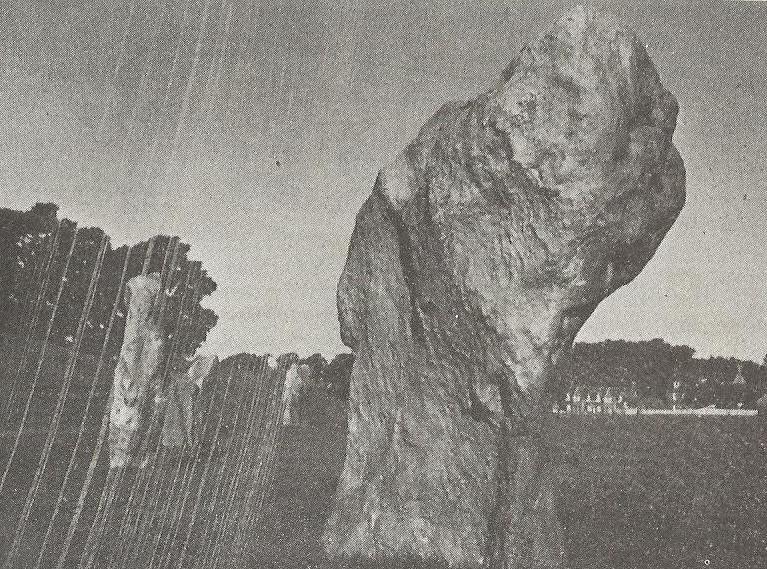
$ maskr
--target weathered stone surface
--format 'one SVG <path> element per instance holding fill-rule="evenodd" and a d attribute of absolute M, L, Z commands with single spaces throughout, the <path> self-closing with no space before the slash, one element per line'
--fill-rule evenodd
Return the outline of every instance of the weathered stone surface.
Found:
<path fill-rule="evenodd" d="M 157 318 L 161 285 L 159 273 L 131 277 L 126 286 L 126 302 L 128 311 L 119 359 L 115 368 L 111 400 L 109 434 L 111 468 L 121 467 L 138 458 L 136 454 L 140 430 L 146 428 L 148 411 L 161 387 L 157 374 L 162 354 L 163 342 Z"/>
<path fill-rule="evenodd" d="M 196 431 L 197 421 L 200 411 L 196 407 L 198 396 L 206 379 L 210 376 L 213 369 L 219 362 L 217 355 L 200 355 L 189 359 L 182 365 L 182 369 L 170 371 L 170 384 L 161 407 L 164 411 L 161 440 L 163 445 L 167 447 L 194 447 L 198 435 Z"/>
<path fill-rule="evenodd" d="M 678 106 L 673 96 L 664 89 L 642 43 L 629 31 L 582 7 L 563 17 L 510 65 L 496 88 L 470 102 L 444 104 L 392 164 L 381 170 L 372 193 L 359 212 L 337 294 L 342 339 L 356 354 L 351 382 L 347 455 L 333 510 L 322 539 L 329 554 L 377 558 L 414 556 L 444 560 L 456 566 L 561 567 L 565 562 L 545 435 L 546 385 L 555 361 L 570 350 L 575 334 L 602 299 L 635 277 L 651 257 L 685 203 L 684 165 L 672 142 Z"/>

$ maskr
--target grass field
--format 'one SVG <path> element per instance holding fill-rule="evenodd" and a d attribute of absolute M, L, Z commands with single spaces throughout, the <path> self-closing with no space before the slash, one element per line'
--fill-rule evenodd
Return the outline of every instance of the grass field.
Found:
<path fill-rule="evenodd" d="M 572 569 L 685 569 L 689 568 L 756 569 L 767 567 L 767 422 L 759 418 L 715 417 L 685 417 L 557 416 L 554 443 L 560 451 L 555 466 L 561 483 L 561 508 Z M 301 404 L 299 425 L 288 427 L 278 447 L 277 472 L 264 522 L 249 541 L 250 546 L 245 559 L 226 558 L 223 566 L 253 569 L 338 569 L 339 565 L 324 558 L 318 542 L 338 478 L 345 451 L 345 407 L 336 397 L 316 391 Z M 25 544 L 32 559 L 46 526 L 54 495 L 45 493 L 35 508 Z M 17 515 L 24 493 L 15 493 L 0 505 L 0 552 L 7 548 Z M 17 472 L 34 472 L 44 431 L 26 440 L 18 458 Z M 58 476 L 66 465 L 61 458 L 67 454 L 53 449 Z M 94 442 L 88 442 L 77 465 L 84 467 Z M 0 440 L 0 459 L 5 463 L 9 439 Z M 77 497 L 73 493 L 62 513 L 65 522 Z M 352 563 L 348 567 L 370 567 Z M 402 569 L 415 567 L 409 562 Z"/>
<path fill-rule="evenodd" d="M 561 416 L 556 419 L 555 442 L 560 451 L 556 467 L 561 483 L 561 509 L 572 569 L 685 569 L 689 568 L 756 569 L 767 567 L 767 422 L 756 418 L 712 417 L 591 417 Z M 324 559 L 318 541 L 344 457 L 345 437 L 344 407 L 324 394 L 305 404 L 303 424 L 291 427 L 280 451 L 277 478 L 267 523 L 254 545 L 246 566 L 256 568 L 332 568 L 338 566 Z"/>

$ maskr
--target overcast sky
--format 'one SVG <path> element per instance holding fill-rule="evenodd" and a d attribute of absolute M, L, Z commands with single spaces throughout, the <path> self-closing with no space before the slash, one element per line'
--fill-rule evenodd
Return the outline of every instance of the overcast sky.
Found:
<path fill-rule="evenodd" d="M 36 201 L 57 201 L 64 216 L 105 229 L 118 244 L 162 233 L 180 234 L 220 285 L 208 303 L 221 317 L 206 347 L 221 354 L 241 351 L 333 354 L 341 349 L 335 308 L 335 285 L 344 261 L 355 214 L 372 187 L 375 176 L 444 101 L 469 99 L 490 87 L 521 46 L 545 30 L 571 2 L 414 2 L 253 2 L 242 0 L 0 0 L 0 205 L 27 210 Z M 664 82 L 681 104 L 675 140 L 687 167 L 687 205 L 652 261 L 635 281 L 605 300 L 580 333 L 579 340 L 662 338 L 694 347 L 700 355 L 732 355 L 760 360 L 767 350 L 767 250 L 767 169 L 767 62 L 767 2 L 641 4 L 634 1 L 593 3 L 634 29 L 644 40 Z"/>

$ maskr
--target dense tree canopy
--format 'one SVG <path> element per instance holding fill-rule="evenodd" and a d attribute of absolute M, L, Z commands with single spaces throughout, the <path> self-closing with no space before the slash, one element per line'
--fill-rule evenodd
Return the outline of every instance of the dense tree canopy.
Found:
<path fill-rule="evenodd" d="M 48 338 L 51 343 L 66 345 L 74 341 L 80 321 L 85 320 L 81 350 L 96 354 L 100 352 L 112 321 L 108 352 L 114 357 L 119 350 L 126 315 L 125 294 L 118 294 L 123 283 L 144 271 L 161 273 L 166 293 L 162 317 L 163 329 L 179 354 L 191 354 L 200 346 L 218 320 L 215 312 L 202 306 L 201 301 L 216 290 L 216 284 L 199 263 L 188 258 L 190 246 L 170 236 L 157 236 L 129 247 L 112 248 L 105 233 L 99 228 L 78 229 L 74 221 L 57 219 L 57 207 L 53 204 L 37 204 L 28 212 L 0 209 L 0 315 L 0 333 L 19 337 Z"/>

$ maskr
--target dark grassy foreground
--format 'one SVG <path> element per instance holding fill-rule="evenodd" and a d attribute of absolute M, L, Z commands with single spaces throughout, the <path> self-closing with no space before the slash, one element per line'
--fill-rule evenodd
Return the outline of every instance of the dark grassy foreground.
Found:
<path fill-rule="evenodd" d="M 34 569 L 40 556 L 40 569 L 53 568 L 64 550 L 63 568 L 77 567 L 86 542 L 99 544 L 94 553 L 95 567 L 126 568 L 213 567 L 212 559 L 224 560 L 226 567 L 242 567 L 240 542 L 247 541 L 257 525 L 253 516 L 244 515 L 246 502 L 259 503 L 273 471 L 271 444 L 280 431 L 276 427 L 280 398 L 279 386 L 284 382 L 284 367 L 274 371 L 261 367 L 262 359 L 243 354 L 218 367 L 217 375 L 208 380 L 198 400 L 199 409 L 207 413 L 197 426 L 199 444 L 182 452 L 161 445 L 156 431 L 142 457 L 149 459 L 148 467 L 139 472 L 133 467 L 126 469 L 116 485 L 108 464 L 108 439 L 99 438 L 107 390 L 100 390 L 82 422 L 87 394 L 81 389 L 70 390 L 61 409 L 61 422 L 54 438 L 48 438 L 60 390 L 49 388 L 63 373 L 55 361 L 49 366 L 52 376 L 42 376 L 46 383 L 30 397 L 24 392 L 4 429 L 0 428 L 0 475 L 13 455 L 0 495 L 0 564 L 6 569 Z M 114 495 L 104 526 L 93 522 L 104 518 L 98 512 L 102 497 Z M 17 448 L 14 443 L 20 425 L 24 424 Z M 84 429 L 80 444 L 76 444 L 81 423 Z M 94 527 L 103 529 L 94 534 L 96 540 L 88 537 Z M 0 372 L 0 386 L 7 385 Z M 76 519 L 70 538 L 70 523 Z M 29 400 L 28 414 L 22 409 Z M 45 469 L 39 472 L 42 456 Z"/>
<path fill-rule="evenodd" d="M 758 569 L 767 567 L 767 422 L 759 418 L 617 417 L 557 417 L 555 444 L 561 453 L 557 467 L 561 482 L 561 508 L 572 569 L 681 569 L 704 567 L 727 569 Z M 340 566 L 323 558 L 318 542 L 344 456 L 345 424 L 343 405 L 323 393 L 303 405 L 303 424 L 291 427 L 283 444 L 268 520 L 247 561 L 252 568 L 335 568 Z M 347 567 L 373 567 L 368 564 L 351 564 Z M 399 566 L 414 567 L 410 562 Z"/>

